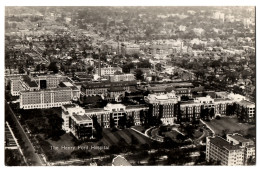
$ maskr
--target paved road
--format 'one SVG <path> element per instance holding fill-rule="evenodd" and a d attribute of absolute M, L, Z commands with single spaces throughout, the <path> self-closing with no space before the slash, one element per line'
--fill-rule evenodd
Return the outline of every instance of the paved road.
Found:
<path fill-rule="evenodd" d="M 25 132 L 23 128 L 20 123 L 15 114 L 7 102 L 6 103 L 6 109 L 7 107 L 10 111 L 13 117 L 13 118 L 17 125 L 17 127 L 22 137 L 23 141 L 24 141 L 26 146 L 28 147 L 27 152 L 28 150 L 31 154 L 30 155 L 30 159 L 35 162 L 31 165 L 37 166 L 41 166 L 45 165 L 45 164 L 37 153 L 35 153 L 35 149 L 34 149 L 33 145 L 28 137 Z M 27 158 L 28 160 L 28 157 Z"/>

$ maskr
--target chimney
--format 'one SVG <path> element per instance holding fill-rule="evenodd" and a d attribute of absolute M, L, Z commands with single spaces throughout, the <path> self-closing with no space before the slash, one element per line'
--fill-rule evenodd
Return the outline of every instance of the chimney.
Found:
<path fill-rule="evenodd" d="M 101 80 L 101 66 L 100 53 L 99 56 L 99 66 L 98 70 L 99 80 Z"/>

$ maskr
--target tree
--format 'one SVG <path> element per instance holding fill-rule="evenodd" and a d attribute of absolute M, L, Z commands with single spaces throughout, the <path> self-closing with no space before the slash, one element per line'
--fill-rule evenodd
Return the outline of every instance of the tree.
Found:
<path fill-rule="evenodd" d="M 188 152 L 185 152 L 181 149 L 176 149 L 169 151 L 167 154 L 168 159 L 166 160 L 168 160 L 167 164 L 171 165 L 169 164 L 183 165 L 191 161 L 191 157 L 190 157 Z"/>
<path fill-rule="evenodd" d="M 194 131 L 195 133 L 194 129 L 195 130 L 194 126 L 190 125 L 186 125 L 184 128 L 184 130 L 186 134 L 187 137 L 189 138 L 193 138 L 194 136 Z"/>
<path fill-rule="evenodd" d="M 135 125 L 133 116 L 129 116 L 126 122 L 126 127 L 128 128 Z"/>
<path fill-rule="evenodd" d="M 140 69 L 136 69 L 135 72 L 135 76 L 137 80 L 144 80 L 143 71 Z"/>
<path fill-rule="evenodd" d="M 251 156 L 250 156 L 248 160 L 247 161 L 247 165 L 251 165 L 249 166 L 254 165 L 256 164 L 256 159 Z"/>
<path fill-rule="evenodd" d="M 94 67 L 93 66 L 89 66 L 87 69 L 88 74 L 92 74 L 92 73 L 94 69 Z"/>
<path fill-rule="evenodd" d="M 125 73 L 129 73 L 131 69 L 133 69 L 135 67 L 133 63 L 127 63 L 129 64 L 124 64 L 122 67 L 122 71 Z"/>
<path fill-rule="evenodd" d="M 151 68 L 151 62 L 150 64 L 149 60 L 142 60 L 144 61 L 139 61 L 141 62 L 137 63 L 138 68 Z"/>
<path fill-rule="evenodd" d="M 48 70 L 51 71 L 55 72 L 53 73 L 58 73 L 59 70 L 57 65 L 56 62 L 51 62 L 49 66 L 48 65 Z"/>
<path fill-rule="evenodd" d="M 186 137 L 179 133 L 178 133 L 176 137 L 176 139 L 183 142 L 186 138 Z"/>
<path fill-rule="evenodd" d="M 18 69 L 19 73 L 25 73 L 23 66 L 20 66 Z"/>
<path fill-rule="evenodd" d="M 156 160 L 155 156 L 150 156 L 150 158 L 148 160 L 148 165 L 156 165 L 157 158 Z"/>
<path fill-rule="evenodd" d="M 243 89 L 238 86 L 234 86 L 233 88 L 233 92 L 236 94 L 242 94 L 243 93 Z"/>
<path fill-rule="evenodd" d="M 97 120 L 97 116 L 93 116 L 92 118 L 93 122 L 93 125 L 96 131 L 96 137 L 97 139 L 101 139 L 103 137 L 102 134 L 102 128 L 98 122 Z"/>
<path fill-rule="evenodd" d="M 205 162 L 206 156 L 206 154 L 202 151 L 200 151 L 200 157 L 199 155 L 198 159 L 196 159 L 195 163 L 196 165 L 200 163 Z"/>
<path fill-rule="evenodd" d="M 64 134 L 63 130 L 62 129 L 62 123 L 64 122 L 63 119 L 56 114 L 52 114 L 48 116 L 48 120 L 49 126 L 47 129 L 48 137 L 50 137 L 54 140 L 58 140 L 60 137 L 60 135 Z"/>
<path fill-rule="evenodd" d="M 159 63 L 158 62 L 155 66 L 156 70 L 158 71 L 162 71 L 162 65 Z"/>
<path fill-rule="evenodd" d="M 118 126 L 121 128 L 125 128 L 127 119 L 126 120 L 126 116 L 124 113 L 124 116 L 120 117 L 118 121 Z"/>
<path fill-rule="evenodd" d="M 115 126 L 115 122 L 113 117 L 112 116 L 111 114 L 110 116 L 110 128 L 114 128 Z"/>
<path fill-rule="evenodd" d="M 214 108 L 211 108 L 209 114 L 209 115 L 212 119 L 215 115 Z"/>
<path fill-rule="evenodd" d="M 138 143 L 138 142 L 137 138 L 133 135 L 131 135 L 131 145 L 137 145 Z"/>
<path fill-rule="evenodd" d="M 71 156 L 77 157 L 78 158 L 84 160 L 91 157 L 91 153 L 89 152 L 87 152 L 83 150 L 73 150 L 75 151 L 71 152 Z"/>

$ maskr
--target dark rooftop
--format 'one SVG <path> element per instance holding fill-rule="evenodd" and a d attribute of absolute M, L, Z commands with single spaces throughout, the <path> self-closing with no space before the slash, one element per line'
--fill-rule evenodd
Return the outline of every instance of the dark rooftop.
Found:
<path fill-rule="evenodd" d="M 219 147 L 220 148 L 225 148 L 229 150 L 233 150 L 240 149 L 239 145 L 233 145 L 224 139 L 220 137 L 216 136 L 215 138 L 210 138 L 210 142 L 215 145 Z"/>
<path fill-rule="evenodd" d="M 73 108 L 77 106 L 74 104 L 64 104 L 66 105 L 62 105 L 66 108 Z"/>
<path fill-rule="evenodd" d="M 242 143 L 243 142 L 254 142 L 252 140 L 244 138 L 243 136 L 236 134 L 234 135 L 229 135 L 229 136 L 238 141 Z"/>
<path fill-rule="evenodd" d="M 31 78 L 27 75 L 23 75 L 23 79 L 25 83 L 26 82 L 27 85 L 31 87 L 38 87 L 37 83 L 36 82 L 31 80 Z"/>
<path fill-rule="evenodd" d="M 73 116 L 77 119 L 75 120 L 82 121 L 88 120 L 92 121 L 92 120 L 89 116 L 84 114 L 85 115 L 80 115 L 74 114 Z"/>
<path fill-rule="evenodd" d="M 121 87 L 111 87 L 107 90 L 110 92 L 115 92 L 122 91 L 126 91 Z"/>

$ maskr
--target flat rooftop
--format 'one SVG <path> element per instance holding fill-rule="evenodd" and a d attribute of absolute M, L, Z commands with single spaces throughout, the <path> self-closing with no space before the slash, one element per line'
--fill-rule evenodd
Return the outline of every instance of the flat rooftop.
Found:
<path fill-rule="evenodd" d="M 255 105 L 255 103 L 245 100 L 242 100 L 238 103 L 240 104 L 247 105 L 245 106 Z"/>
<path fill-rule="evenodd" d="M 239 135 L 229 135 L 230 137 L 240 142 L 252 142 L 252 140 L 244 138 L 243 136 Z"/>
<path fill-rule="evenodd" d="M 73 108 L 77 106 L 74 104 L 64 104 L 66 105 L 62 105 L 66 108 Z"/>
<path fill-rule="evenodd" d="M 78 121 L 91 121 L 92 123 L 92 120 L 88 115 L 84 114 L 85 115 L 81 115 L 73 114 L 75 115 L 71 115 Z"/>
<path fill-rule="evenodd" d="M 240 149 L 239 145 L 233 145 L 224 139 L 220 137 L 216 136 L 215 138 L 210 138 L 210 142 L 215 145 L 221 148 L 225 148 L 229 150 L 233 150 Z"/>

